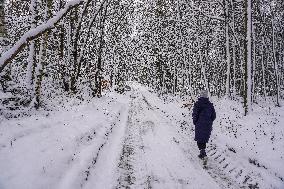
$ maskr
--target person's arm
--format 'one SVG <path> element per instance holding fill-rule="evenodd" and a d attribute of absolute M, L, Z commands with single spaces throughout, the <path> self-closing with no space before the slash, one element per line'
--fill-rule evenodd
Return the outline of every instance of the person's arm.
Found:
<path fill-rule="evenodd" d="M 199 114 L 199 108 L 197 103 L 195 103 L 193 109 L 192 117 L 193 121 L 193 123 L 195 126 L 198 120 Z"/>
<path fill-rule="evenodd" d="M 213 122 L 216 118 L 216 113 L 213 103 L 212 105 L 212 113 L 211 118 Z"/>

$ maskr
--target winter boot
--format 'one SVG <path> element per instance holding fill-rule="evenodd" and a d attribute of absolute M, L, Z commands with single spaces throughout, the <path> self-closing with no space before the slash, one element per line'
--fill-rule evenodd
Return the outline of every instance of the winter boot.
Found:
<path fill-rule="evenodd" d="M 200 152 L 201 153 L 197 156 L 201 159 L 205 159 L 203 158 L 207 157 L 205 150 L 206 149 L 201 149 Z"/>

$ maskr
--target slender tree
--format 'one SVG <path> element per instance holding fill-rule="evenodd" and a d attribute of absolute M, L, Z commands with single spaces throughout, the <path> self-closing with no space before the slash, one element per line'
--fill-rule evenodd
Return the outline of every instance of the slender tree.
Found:
<path fill-rule="evenodd" d="M 4 37 L 6 34 L 5 20 L 4 7 L 4 0 L 0 0 L 0 37 Z"/>
<path fill-rule="evenodd" d="M 246 0 L 245 3 L 246 12 L 245 17 L 245 27 L 246 31 L 245 48 L 245 59 L 244 82 L 245 80 L 244 89 L 244 103 L 245 115 L 247 115 L 251 110 L 251 88 L 252 84 L 251 77 L 252 54 L 252 7 L 251 0 Z"/>

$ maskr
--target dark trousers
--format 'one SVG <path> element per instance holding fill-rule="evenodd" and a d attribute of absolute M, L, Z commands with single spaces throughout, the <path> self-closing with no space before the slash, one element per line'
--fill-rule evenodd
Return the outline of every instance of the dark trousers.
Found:
<path fill-rule="evenodd" d="M 206 143 L 201 143 L 197 142 L 197 147 L 198 145 L 199 150 L 205 150 L 206 148 Z"/>

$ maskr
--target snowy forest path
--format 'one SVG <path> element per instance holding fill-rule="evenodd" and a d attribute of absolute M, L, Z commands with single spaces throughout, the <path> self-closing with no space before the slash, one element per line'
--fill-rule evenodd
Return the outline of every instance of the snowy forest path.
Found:
<path fill-rule="evenodd" d="M 246 159 L 239 159 L 234 149 L 220 148 L 220 142 L 215 139 L 214 131 L 207 149 L 209 159 L 208 164 L 208 169 L 204 169 L 201 162 L 197 157 L 199 152 L 194 139 L 194 127 L 191 121 L 191 111 L 180 107 L 176 102 L 165 102 L 146 88 L 133 86 L 132 90 L 123 95 L 112 93 L 90 102 L 73 105 L 66 110 L 39 113 L 30 117 L 9 120 L 1 122 L 0 133 L 0 170 L 8 170 L 0 175 L 0 188 L 19 188 L 28 189 L 39 188 L 78 189 L 107 188 L 105 189 L 124 188 L 185 189 L 220 188 L 224 189 L 253 188 L 259 188 L 258 183 L 262 177 L 257 169 L 250 169 L 251 163 Z"/>

